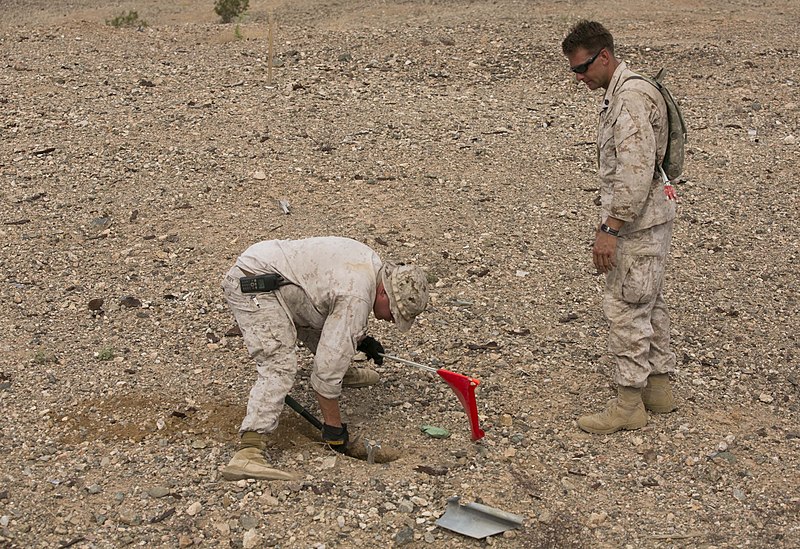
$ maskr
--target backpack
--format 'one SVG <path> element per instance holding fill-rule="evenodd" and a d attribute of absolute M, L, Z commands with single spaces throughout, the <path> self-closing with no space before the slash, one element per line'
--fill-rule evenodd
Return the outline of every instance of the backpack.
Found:
<path fill-rule="evenodd" d="M 680 107 L 669 90 L 662 82 L 666 71 L 662 68 L 653 79 L 638 75 L 627 78 L 623 83 L 635 79 L 645 80 L 658 89 L 664 100 L 667 108 L 668 126 L 668 134 L 667 145 L 664 158 L 659 168 L 662 174 L 665 184 L 676 179 L 682 174 L 685 156 L 685 145 L 687 141 L 687 128 Z"/>

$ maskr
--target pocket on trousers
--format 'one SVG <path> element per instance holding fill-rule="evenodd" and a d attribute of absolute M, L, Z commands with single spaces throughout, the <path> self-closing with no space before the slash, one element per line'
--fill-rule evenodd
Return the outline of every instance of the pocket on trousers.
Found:
<path fill-rule="evenodd" d="M 660 288 L 663 275 L 663 260 L 656 256 L 626 256 L 622 257 L 620 276 L 618 280 L 618 295 L 624 301 L 631 304 L 643 304 L 654 300 Z"/>

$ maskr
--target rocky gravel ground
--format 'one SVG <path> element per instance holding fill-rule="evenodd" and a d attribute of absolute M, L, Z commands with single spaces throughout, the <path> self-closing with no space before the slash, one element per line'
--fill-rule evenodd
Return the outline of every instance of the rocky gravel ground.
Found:
<path fill-rule="evenodd" d="M 249 15 L 240 24 L 218 24 L 211 2 L 9 1 L 0 18 L 0 547 L 519 547 L 795 547 L 800 545 L 800 457 L 797 167 L 800 105 L 800 6 L 788 0 L 709 2 L 578 1 L 251 1 Z M 328 234 L 366 241 L 385 258 L 424 265 L 433 283 L 432 307 L 406 337 L 377 321 L 370 330 L 393 354 L 480 378 L 477 401 L 486 438 L 474 444 L 456 396 L 437 376 L 388 362 L 376 387 L 346 390 L 341 402 L 352 429 L 403 453 L 393 464 L 372 465 L 330 453 L 310 426 L 288 409 L 266 453 L 275 466 L 298 473 L 298 482 L 225 482 L 219 472 L 233 452 L 254 372 L 222 298 L 218 282 L 237 255 L 253 241 Z M 668 80 L 688 119 L 690 140 L 666 292 L 673 316 L 678 412 L 653 417 L 644 430 L 593 437 L 576 428 L 577 415 L 599 409 L 613 396 L 600 301 L 602 280 L 593 272 L 589 250 L 595 219 L 595 96 L 571 78 L 559 49 L 562 34 L 579 17 L 598 18 L 615 33 L 619 56 L 647 75 L 667 66 Z M 435 526 L 452 495 L 524 516 L 523 527 L 479 542 Z M 293 396 L 317 413 L 308 379 L 310 357 L 306 354 Z M 134 8 L 147 28 L 114 28 L 105 21 Z M 434 440 L 420 431 L 422 424 L 446 428 L 452 436 Z M 268 64 L 270 20 L 274 29 L 274 67 Z"/>

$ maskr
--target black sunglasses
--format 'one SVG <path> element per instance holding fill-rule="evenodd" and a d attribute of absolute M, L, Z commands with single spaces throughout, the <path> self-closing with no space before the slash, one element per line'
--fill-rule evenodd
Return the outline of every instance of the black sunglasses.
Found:
<path fill-rule="evenodd" d="M 574 66 L 570 67 L 570 70 L 574 73 L 579 74 L 583 74 L 587 71 L 589 67 L 596 59 L 603 50 L 605 48 L 601 48 L 597 53 L 584 63 Z"/>

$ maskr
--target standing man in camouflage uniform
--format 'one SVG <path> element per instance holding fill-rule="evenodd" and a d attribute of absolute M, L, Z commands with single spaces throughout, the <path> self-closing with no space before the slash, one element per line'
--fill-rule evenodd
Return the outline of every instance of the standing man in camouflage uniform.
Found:
<path fill-rule="evenodd" d="M 295 348 L 298 339 L 316 356 L 310 378 L 323 416 L 322 439 L 335 450 L 347 453 L 349 437 L 346 425 L 342 421 L 338 402 L 346 372 L 357 349 L 378 364 L 382 364 L 384 348 L 378 341 L 366 334 L 370 310 L 377 319 L 393 322 L 403 333 L 410 329 L 417 315 L 424 311 L 428 302 L 427 279 L 420 267 L 384 263 L 372 249 L 358 241 L 337 237 L 319 237 L 299 240 L 276 240 L 259 242 L 246 249 L 223 279 L 224 294 L 240 328 L 249 353 L 256 363 L 258 376 L 249 396 L 246 415 L 240 428 L 241 440 L 239 449 L 222 472 L 226 480 L 255 479 L 293 479 L 291 474 L 270 467 L 264 456 L 267 435 L 276 429 L 286 396 L 292 388 L 298 365 Z M 243 292 L 251 282 L 257 291 Z M 364 385 L 357 380 L 351 385 Z"/>
<path fill-rule="evenodd" d="M 667 109 L 659 91 L 649 83 L 639 78 L 614 56 L 613 36 L 599 23 L 583 20 L 574 25 L 562 43 L 562 49 L 576 78 L 592 90 L 603 88 L 605 92 L 600 107 L 597 139 L 601 198 L 601 213 L 593 248 L 593 262 L 599 273 L 607 274 L 602 308 L 609 323 L 609 349 L 615 361 L 614 379 L 618 387 L 618 397 L 601 413 L 579 417 L 579 428 L 591 433 L 606 434 L 623 429 L 640 429 L 648 422 L 647 410 L 658 413 L 669 412 L 675 409 L 669 377 L 675 366 L 675 355 L 670 349 L 670 320 L 662 292 L 666 260 L 672 235 L 675 205 L 665 194 L 657 169 L 664 157 L 668 136 Z"/>

